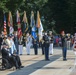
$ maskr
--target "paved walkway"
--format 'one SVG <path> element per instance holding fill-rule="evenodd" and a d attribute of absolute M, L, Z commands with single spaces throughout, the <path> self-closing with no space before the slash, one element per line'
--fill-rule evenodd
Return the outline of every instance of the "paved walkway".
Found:
<path fill-rule="evenodd" d="M 50 59 L 50 61 L 45 61 L 44 59 L 44 55 L 41 54 L 41 49 L 38 50 L 38 55 L 34 55 L 34 52 L 32 48 L 31 50 L 31 54 L 30 55 L 26 55 L 26 52 L 24 47 L 23 51 L 23 55 L 20 56 L 22 63 L 25 67 L 20 70 L 13 70 L 13 68 L 7 70 L 1 71 L 0 70 L 0 75 L 76 75 L 76 68 L 74 66 L 74 60 L 75 56 L 72 50 L 68 50 L 67 55 L 67 61 L 63 61 L 62 58 L 62 50 L 59 48 L 54 48 L 54 54 L 53 55 L 49 55 Z"/>

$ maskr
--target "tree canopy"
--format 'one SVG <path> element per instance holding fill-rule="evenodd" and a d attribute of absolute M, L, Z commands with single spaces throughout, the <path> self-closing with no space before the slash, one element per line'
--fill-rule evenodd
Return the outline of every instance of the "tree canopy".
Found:
<path fill-rule="evenodd" d="M 56 31 L 58 33 L 60 33 L 61 30 L 66 30 L 64 31 L 74 33 L 76 29 L 76 0 L 0 0 L 0 27 L 3 26 L 3 13 L 5 13 L 8 18 L 8 12 L 11 11 L 13 15 L 14 23 L 16 26 L 16 20 L 15 22 L 16 18 L 16 11 L 19 10 L 20 12 L 21 20 L 23 16 L 23 11 L 26 11 L 27 15 L 27 17 L 30 25 L 30 15 L 32 10 L 34 11 L 35 15 L 35 21 L 36 19 L 36 14 L 38 13 L 35 13 L 39 10 L 40 11 L 40 15 L 43 26 L 45 30 L 52 30 L 52 29 Z"/>

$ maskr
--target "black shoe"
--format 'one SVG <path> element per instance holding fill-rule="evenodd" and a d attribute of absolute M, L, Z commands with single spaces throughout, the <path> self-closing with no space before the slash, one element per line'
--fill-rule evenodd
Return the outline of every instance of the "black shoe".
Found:
<path fill-rule="evenodd" d="M 45 59 L 45 61 L 51 61 L 49 59 Z"/>
<path fill-rule="evenodd" d="M 26 54 L 29 55 L 31 54 Z"/>
<path fill-rule="evenodd" d="M 20 66 L 20 68 L 24 68 L 24 66 Z"/>
<path fill-rule="evenodd" d="M 16 70 L 20 70 L 21 68 L 20 67 L 16 67 Z"/>
<path fill-rule="evenodd" d="M 67 61 L 67 59 L 63 59 L 63 61 Z"/>
<path fill-rule="evenodd" d="M 52 55 L 54 54 L 49 54 Z"/>
<path fill-rule="evenodd" d="M 10 66 L 6 69 L 8 69 L 12 68 L 12 66 Z"/>

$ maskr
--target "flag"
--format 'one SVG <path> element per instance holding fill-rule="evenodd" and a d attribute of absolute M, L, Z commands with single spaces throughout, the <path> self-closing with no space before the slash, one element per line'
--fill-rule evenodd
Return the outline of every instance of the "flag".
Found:
<path fill-rule="evenodd" d="M 36 27 L 39 28 L 40 28 L 40 15 L 38 10 L 37 13 L 37 22 Z"/>
<path fill-rule="evenodd" d="M 39 40 L 42 40 L 43 35 L 42 31 L 43 33 L 43 27 L 41 21 L 40 22 L 40 27 L 38 29 Z"/>
<path fill-rule="evenodd" d="M 28 29 L 28 23 L 26 13 L 26 11 L 24 11 L 23 22 L 23 33 L 26 33 Z"/>
<path fill-rule="evenodd" d="M 21 38 L 22 34 L 20 21 L 20 15 L 18 10 L 17 9 L 16 16 L 16 20 L 18 27 L 18 38 Z"/>
<path fill-rule="evenodd" d="M 6 17 L 4 13 L 4 35 L 7 35 L 6 23 Z"/>
<path fill-rule="evenodd" d="M 36 29 L 34 17 L 34 13 L 35 12 L 31 11 L 31 26 L 32 30 L 31 28 L 31 33 L 34 39 L 36 39 Z"/>
<path fill-rule="evenodd" d="M 32 12 L 31 10 L 31 27 L 35 26 L 34 14 L 33 10 Z"/>
<path fill-rule="evenodd" d="M 11 34 L 14 32 L 13 23 L 12 15 L 10 11 L 9 10 L 8 19 L 8 20 L 9 32 Z"/>
<path fill-rule="evenodd" d="M 39 11 L 37 11 L 37 25 L 38 29 L 39 41 L 41 41 L 43 36 L 42 34 L 43 30 L 43 27 L 41 22 L 40 17 Z"/>

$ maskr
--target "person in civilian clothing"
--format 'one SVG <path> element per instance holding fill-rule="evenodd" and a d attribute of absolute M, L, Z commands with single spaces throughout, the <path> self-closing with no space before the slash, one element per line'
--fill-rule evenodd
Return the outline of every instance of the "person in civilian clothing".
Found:
<path fill-rule="evenodd" d="M 3 45 L 2 51 L 1 49 L 2 54 L 2 58 L 3 58 L 7 59 L 9 64 L 9 68 L 13 67 L 12 66 L 12 65 L 16 67 L 16 69 L 24 68 L 23 67 L 21 63 L 20 59 L 21 58 L 17 55 L 13 53 L 10 53 L 9 48 L 8 50 L 8 46 L 5 42 Z"/>
<path fill-rule="evenodd" d="M 14 42 L 13 38 L 14 40 L 14 35 L 12 33 L 11 38 L 11 40 L 10 41 L 12 45 L 11 47 L 11 51 L 10 51 L 12 55 L 14 51 L 16 54 L 17 52 L 17 50 L 15 45 Z"/>
<path fill-rule="evenodd" d="M 8 46 L 9 51 L 11 52 L 12 43 L 11 42 L 11 35 L 9 34 L 5 42 Z"/>

